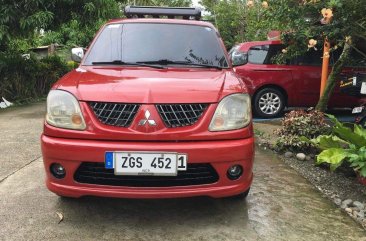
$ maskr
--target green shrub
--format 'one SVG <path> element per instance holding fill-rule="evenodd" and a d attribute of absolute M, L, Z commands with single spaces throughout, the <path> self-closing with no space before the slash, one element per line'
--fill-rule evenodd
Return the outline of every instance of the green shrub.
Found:
<path fill-rule="evenodd" d="M 67 61 L 67 67 L 71 70 L 77 68 L 78 68 L 79 65 L 80 64 L 74 61 Z"/>
<path fill-rule="evenodd" d="M 57 31 L 47 31 L 43 37 L 38 37 L 38 45 L 49 45 L 55 43 L 73 47 L 80 46 L 87 47 L 93 38 L 96 33 L 99 29 L 106 21 L 102 19 L 100 19 L 87 26 L 82 25 L 77 19 L 73 19 L 68 22 L 63 23 Z"/>
<path fill-rule="evenodd" d="M 317 156 L 317 164 L 327 163 L 330 164 L 331 171 L 337 168 L 346 160 L 353 169 L 361 175 L 359 176 L 366 177 L 366 130 L 359 125 L 354 124 L 353 128 L 349 128 L 342 123 L 337 120 L 334 116 L 328 115 L 334 124 L 331 134 L 327 135 L 321 135 L 311 140 L 307 140 L 307 138 L 303 138 L 323 151 Z"/>
<path fill-rule="evenodd" d="M 44 97 L 48 92 L 53 83 L 70 70 L 62 59 L 55 55 L 50 56 L 39 60 L 32 55 L 29 59 L 24 58 L 18 53 L 8 54 L 10 53 L 0 53 L 0 95 L 12 101 L 19 102 L 25 102 Z"/>
<path fill-rule="evenodd" d="M 326 123 L 323 112 L 312 110 L 307 111 L 303 110 L 295 110 L 297 111 L 292 111 L 286 114 L 282 121 L 282 127 L 274 132 L 279 136 L 275 144 L 275 148 L 280 151 L 290 150 L 291 151 L 299 151 L 306 152 L 313 151 L 314 145 L 311 143 L 303 140 L 302 137 L 305 137 L 311 139 L 317 137 L 318 135 L 325 134 L 329 133 L 330 129 L 328 124 Z"/>

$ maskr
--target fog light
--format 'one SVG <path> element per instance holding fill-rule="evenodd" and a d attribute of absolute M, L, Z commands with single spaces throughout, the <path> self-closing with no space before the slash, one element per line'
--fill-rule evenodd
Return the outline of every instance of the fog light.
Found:
<path fill-rule="evenodd" d="M 66 170 L 65 169 L 61 164 L 55 163 L 50 166 L 50 170 L 53 176 L 59 179 L 60 179 L 64 178 L 66 174 Z"/>
<path fill-rule="evenodd" d="M 243 173 L 243 169 L 242 166 L 238 165 L 234 165 L 230 167 L 227 172 L 227 177 L 231 180 L 235 180 L 239 178 Z"/>

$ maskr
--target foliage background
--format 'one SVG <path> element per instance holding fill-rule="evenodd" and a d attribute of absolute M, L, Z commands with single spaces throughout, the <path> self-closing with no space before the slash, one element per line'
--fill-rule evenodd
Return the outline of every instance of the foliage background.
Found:
<path fill-rule="evenodd" d="M 77 46 L 87 47 L 95 34 L 102 25 L 111 18 L 122 18 L 124 6 L 128 4 L 160 6 L 187 6 L 191 5 L 191 0 L 139 0 L 133 1 L 121 0 L 18 0 L 3 0 L 0 6 L 0 96 L 12 101 L 23 102 L 31 101 L 45 96 L 54 82 L 76 65 L 66 62 L 71 48 Z M 21 54 L 29 54 L 31 48 L 50 44 L 57 44 L 62 46 L 63 51 L 43 59 L 39 59 L 32 53 L 29 58 L 23 58 Z"/>
<path fill-rule="evenodd" d="M 206 10 L 205 20 L 213 22 L 217 26 L 228 50 L 237 43 L 267 39 L 267 33 L 271 30 L 282 30 L 282 41 L 289 46 L 283 55 L 278 56 L 278 61 L 297 56 L 309 50 L 308 45 L 310 39 L 318 40 L 315 46 L 318 51 L 322 51 L 323 40 L 326 35 L 331 41 L 333 51 L 337 48 L 344 48 L 346 41 L 346 37 L 350 37 L 349 45 L 360 52 L 366 52 L 366 44 L 356 44 L 366 42 L 366 20 L 365 16 L 366 6 L 364 0 L 266 0 L 201 0 L 200 2 Z M 20 54 L 26 53 L 33 47 L 55 43 L 64 46 L 67 52 L 71 47 L 78 46 L 87 47 L 96 32 L 108 19 L 123 17 L 122 9 L 128 4 L 160 6 L 191 6 L 191 0 L 52 0 L 2 0 L 0 7 L 0 53 L 17 59 Z M 335 77 L 347 62 L 349 54 L 346 53 L 330 76 L 331 84 L 326 90 L 325 96 L 329 96 L 334 87 Z M 329 24 L 319 24 L 322 18 L 321 9 L 328 8 L 333 11 L 333 17 Z M 0 58 L 0 65 L 5 66 L 6 62 L 13 63 L 9 58 Z M 323 103 L 323 110 L 327 102 L 326 97 Z M 5 76 L 0 76 L 1 83 Z"/>
<path fill-rule="evenodd" d="M 24 103 L 44 97 L 48 92 L 52 84 L 70 70 L 64 60 L 55 55 L 50 56 L 42 59 L 38 59 L 33 55 L 31 55 L 30 59 L 25 59 L 20 55 L 14 55 L 0 54 L 0 96 L 5 96 L 8 100 L 15 101 L 18 103 Z"/>
<path fill-rule="evenodd" d="M 204 7 L 208 13 L 205 19 L 214 23 L 219 30 L 228 50 L 236 44 L 248 41 L 258 41 L 267 39 L 267 33 L 271 30 L 278 29 L 279 22 L 274 21 L 264 21 L 268 15 L 268 9 L 262 6 L 262 1 L 256 1 L 252 8 L 247 6 L 248 1 L 244 0 L 201 0 L 200 2 Z"/>

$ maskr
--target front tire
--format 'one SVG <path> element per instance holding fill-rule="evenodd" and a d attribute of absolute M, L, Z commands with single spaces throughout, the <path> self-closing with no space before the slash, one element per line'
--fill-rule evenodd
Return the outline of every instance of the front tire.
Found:
<path fill-rule="evenodd" d="M 359 123 L 359 125 L 360 125 L 364 128 L 366 128 L 366 116 L 364 116 Z"/>
<path fill-rule="evenodd" d="M 241 200 L 246 199 L 246 198 L 248 195 L 250 191 L 250 187 L 248 190 L 244 192 L 237 195 L 228 197 L 229 199 L 234 200 Z"/>
<path fill-rule="evenodd" d="M 260 117 L 265 118 L 273 118 L 279 116 L 283 112 L 285 105 L 285 100 L 284 96 L 281 91 L 277 90 L 278 89 L 268 87 L 261 90 L 259 92 L 255 94 L 254 101 L 253 105 L 255 114 Z"/>

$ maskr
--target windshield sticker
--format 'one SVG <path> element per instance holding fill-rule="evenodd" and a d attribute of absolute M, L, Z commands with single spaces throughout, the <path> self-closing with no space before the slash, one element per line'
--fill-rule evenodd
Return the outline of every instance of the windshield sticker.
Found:
<path fill-rule="evenodd" d="M 121 27 L 120 26 L 120 24 L 111 24 L 107 26 L 108 29 L 117 28 Z"/>

